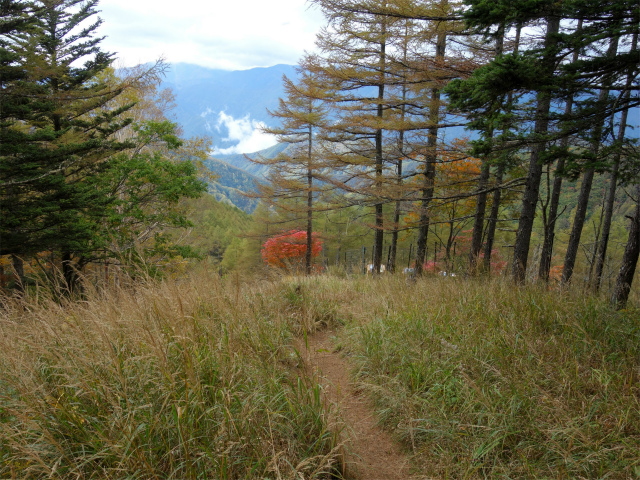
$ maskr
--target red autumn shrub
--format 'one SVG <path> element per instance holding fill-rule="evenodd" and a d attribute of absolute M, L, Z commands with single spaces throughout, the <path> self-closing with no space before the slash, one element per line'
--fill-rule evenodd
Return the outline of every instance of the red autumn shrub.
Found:
<path fill-rule="evenodd" d="M 270 238 L 264 244 L 261 252 L 264 262 L 269 265 L 282 268 L 286 268 L 292 266 L 300 266 L 304 264 L 307 247 L 307 235 L 306 231 L 300 231 L 293 230 Z M 312 247 L 311 252 L 312 258 L 317 257 L 320 253 L 322 249 L 322 241 L 317 238 L 315 231 L 312 235 Z"/>

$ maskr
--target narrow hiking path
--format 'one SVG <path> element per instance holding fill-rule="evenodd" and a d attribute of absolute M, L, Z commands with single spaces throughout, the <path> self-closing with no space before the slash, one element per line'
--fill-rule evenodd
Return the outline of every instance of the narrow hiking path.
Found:
<path fill-rule="evenodd" d="M 366 396 L 355 389 L 349 377 L 349 364 L 334 348 L 331 339 L 335 331 L 322 331 L 308 337 L 308 349 L 304 344 L 300 350 L 305 356 L 307 367 L 322 387 L 327 400 L 336 405 L 346 425 L 344 433 L 345 439 L 345 477 L 361 480 L 406 480 L 410 478 L 409 459 L 400 449 L 389 434 L 378 426 L 373 408 Z"/>

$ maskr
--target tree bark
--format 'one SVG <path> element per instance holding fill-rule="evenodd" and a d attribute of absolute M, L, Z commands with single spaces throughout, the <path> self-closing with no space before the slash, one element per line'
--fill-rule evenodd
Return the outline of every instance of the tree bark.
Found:
<path fill-rule="evenodd" d="M 491 258 L 498 218 L 501 199 L 501 190 L 498 186 L 502 183 L 505 166 L 502 162 L 498 167 L 496 174 L 496 184 L 498 187 L 494 192 L 492 202 L 492 206 L 487 226 L 483 263 L 483 269 L 485 273 L 489 273 L 491 269 Z"/>
<path fill-rule="evenodd" d="M 539 189 L 542 173 L 542 166 L 540 158 L 546 147 L 546 143 L 538 141 L 534 145 L 531 152 L 528 172 L 514 249 L 514 256 L 512 266 L 512 276 L 516 284 L 524 284 L 531 237 L 539 193 Z M 553 75 L 555 59 L 552 51 L 557 43 L 556 36 L 559 30 L 560 19 L 556 16 L 550 16 L 547 20 L 547 29 L 545 40 L 544 75 Z M 538 94 L 534 131 L 537 136 L 545 135 L 548 131 L 551 96 L 548 92 L 544 91 Z"/>
<path fill-rule="evenodd" d="M 419 230 L 416 253 L 415 275 L 421 275 L 423 272 L 423 265 L 425 261 L 429 226 L 429 205 L 433 197 L 436 168 L 437 154 L 437 141 L 441 88 L 433 88 L 431 91 L 431 96 L 429 116 L 431 126 L 428 130 L 427 150 L 425 157 L 425 172 L 424 172 L 420 213 L 419 224 Z M 446 46 L 446 33 L 442 31 L 438 33 L 436 48 L 436 64 L 441 63 L 444 58 Z"/>
<path fill-rule="evenodd" d="M 629 295 L 636 269 L 640 252 L 640 184 L 636 186 L 636 207 L 634 216 L 631 220 L 631 226 L 628 240 L 623 257 L 622 263 L 611 300 L 611 304 L 618 310 L 625 308 Z"/>

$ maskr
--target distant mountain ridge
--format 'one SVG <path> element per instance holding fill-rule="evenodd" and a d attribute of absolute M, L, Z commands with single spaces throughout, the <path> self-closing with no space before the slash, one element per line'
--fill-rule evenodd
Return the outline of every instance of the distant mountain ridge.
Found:
<path fill-rule="evenodd" d="M 161 86 L 171 88 L 175 94 L 177 107 L 175 113 L 178 122 L 183 128 L 185 137 L 198 136 L 210 136 L 214 145 L 223 148 L 233 146 L 235 142 L 224 142 L 230 133 L 224 124 L 219 124 L 220 111 L 239 120 L 249 115 L 251 119 L 271 125 L 275 123 L 267 113 L 267 109 L 277 110 L 279 98 L 284 95 L 282 81 L 283 74 L 294 80 L 297 76 L 293 65 L 277 65 L 270 67 L 236 71 L 217 70 L 190 64 L 179 63 L 171 66 Z"/>
<path fill-rule="evenodd" d="M 254 176 L 260 178 L 265 178 L 268 172 L 269 168 L 267 165 L 261 165 L 260 163 L 252 162 L 250 158 L 259 159 L 270 159 L 274 158 L 279 154 L 286 151 L 290 144 L 280 143 L 266 149 L 254 152 L 243 154 L 238 154 L 216 155 L 216 158 L 245 171 Z"/>

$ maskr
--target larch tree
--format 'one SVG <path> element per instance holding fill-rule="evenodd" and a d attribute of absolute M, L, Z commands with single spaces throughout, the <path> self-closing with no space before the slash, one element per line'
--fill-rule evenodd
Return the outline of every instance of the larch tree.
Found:
<path fill-rule="evenodd" d="M 323 105 L 325 94 L 324 89 L 317 86 L 310 78 L 308 73 L 300 68 L 298 81 L 295 82 L 285 76 L 283 82 L 285 97 L 280 99 L 278 109 L 268 113 L 279 122 L 279 126 L 263 128 L 263 132 L 275 135 L 279 142 L 288 144 L 287 148 L 275 158 L 266 160 L 260 159 L 253 160 L 269 166 L 268 184 L 258 185 L 258 196 L 271 207 L 285 213 L 285 221 L 297 223 L 304 217 L 306 234 L 306 249 L 304 267 L 306 275 L 312 273 L 313 222 L 314 214 L 318 209 L 318 202 L 322 200 L 322 194 L 330 190 L 331 184 L 325 181 L 321 184 L 314 180 L 321 178 L 326 179 L 328 165 L 322 160 L 314 143 L 318 129 L 325 123 L 326 110 Z M 304 206 L 299 206 L 298 199 L 304 199 Z"/>
<path fill-rule="evenodd" d="M 348 202 L 365 203 L 372 206 L 374 211 L 374 246 L 373 267 L 375 274 L 380 272 L 385 227 L 383 205 L 388 202 L 387 190 L 389 173 L 385 144 L 393 128 L 389 108 L 390 61 L 388 57 L 389 39 L 393 37 L 398 21 L 388 16 L 372 13 L 375 9 L 384 9 L 388 2 L 384 0 L 337 2 L 321 0 L 314 0 L 328 20 L 328 25 L 318 35 L 317 44 L 321 53 L 307 56 L 303 66 L 317 82 L 327 88 L 327 105 L 331 122 L 326 123 L 319 138 L 325 142 L 340 146 L 336 148 L 325 148 L 324 155 L 332 159 L 336 166 L 347 172 L 341 182 L 344 189 L 349 193 Z"/>

